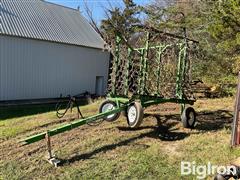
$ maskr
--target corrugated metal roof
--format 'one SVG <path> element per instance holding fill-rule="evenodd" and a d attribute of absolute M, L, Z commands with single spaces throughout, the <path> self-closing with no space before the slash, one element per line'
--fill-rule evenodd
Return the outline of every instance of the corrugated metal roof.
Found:
<path fill-rule="evenodd" d="M 84 17 L 82 16 L 78 10 L 73 9 L 40 0 L 0 0 L 0 34 L 30 38 L 50 41 L 70 44 L 90 47 L 97 48 L 103 48 L 105 43 L 98 33 L 94 30 Z"/>

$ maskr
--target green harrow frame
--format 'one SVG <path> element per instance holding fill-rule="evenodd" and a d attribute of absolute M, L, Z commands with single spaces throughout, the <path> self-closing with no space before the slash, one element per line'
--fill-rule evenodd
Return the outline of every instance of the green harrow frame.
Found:
<path fill-rule="evenodd" d="M 196 114 L 193 108 L 185 108 L 185 104 L 193 105 L 195 101 L 185 98 L 183 88 L 184 74 L 186 73 L 187 65 L 187 41 L 191 41 L 195 42 L 194 40 L 190 40 L 185 37 L 177 37 L 178 39 L 182 38 L 182 42 L 176 44 L 180 49 L 178 57 L 176 85 L 176 93 L 174 98 L 162 98 L 158 87 L 156 93 L 153 95 L 146 95 L 146 80 L 148 77 L 148 53 L 150 49 L 155 49 L 157 52 L 157 56 L 156 61 L 158 65 L 155 73 L 157 78 L 157 86 L 160 87 L 160 78 L 161 74 L 160 65 L 162 54 L 165 50 L 171 46 L 170 44 L 162 44 L 154 46 L 150 46 L 148 41 L 150 34 L 148 31 L 147 36 L 147 40 L 144 48 L 133 48 L 126 42 L 122 36 L 118 34 L 116 37 L 116 44 L 113 63 L 113 74 L 118 74 L 118 68 L 120 61 L 120 44 L 123 43 L 127 44 L 128 60 L 126 66 L 126 71 L 124 74 L 124 94 L 118 95 L 116 91 L 116 81 L 114 78 L 112 82 L 111 90 L 108 94 L 107 99 L 100 107 L 100 111 L 97 115 L 91 116 L 83 119 L 79 119 L 56 128 L 27 138 L 20 141 L 24 145 L 28 145 L 46 138 L 49 156 L 48 160 L 53 164 L 56 165 L 60 162 L 52 156 L 51 148 L 50 137 L 73 129 L 89 123 L 94 122 L 100 119 L 104 119 L 108 121 L 113 121 L 117 119 L 121 112 L 125 112 L 130 127 L 135 128 L 139 126 L 143 118 L 143 109 L 149 106 L 164 103 L 176 103 L 181 105 L 181 109 L 182 119 L 184 127 L 191 128 L 193 127 L 196 120 Z M 129 82 L 128 78 L 129 74 L 129 69 L 132 60 L 131 56 L 134 51 L 140 55 L 140 75 L 137 80 L 138 84 L 137 93 L 132 95 L 131 97 L 128 97 L 128 92 Z"/>
<path fill-rule="evenodd" d="M 131 102 L 129 99 L 120 97 L 117 97 L 113 98 L 107 98 L 110 100 L 117 103 L 118 105 L 112 110 L 106 111 L 108 112 L 103 112 L 93 116 L 88 117 L 84 119 L 74 120 L 76 121 L 61 126 L 57 128 L 29 137 L 20 141 L 23 145 L 28 145 L 37 142 L 46 138 L 46 135 L 50 136 L 54 136 L 63 132 L 71 130 L 78 127 L 95 121 L 117 113 L 119 113 L 127 109 L 134 101 Z M 151 97 L 153 98 L 148 97 L 144 98 L 145 97 L 141 97 L 141 101 L 142 107 L 146 107 L 157 104 L 162 103 L 167 103 L 167 102 L 183 104 L 188 104 L 193 105 L 195 101 L 191 100 L 171 99 L 166 99 Z"/>

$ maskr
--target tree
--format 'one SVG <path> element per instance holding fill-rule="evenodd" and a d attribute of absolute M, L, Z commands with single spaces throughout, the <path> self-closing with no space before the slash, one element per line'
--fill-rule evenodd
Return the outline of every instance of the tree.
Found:
<path fill-rule="evenodd" d="M 223 1 L 217 0 L 213 1 L 207 0 L 198 1 L 198 0 L 193 1 L 179 0 L 172 1 L 165 6 L 155 6 L 159 4 L 160 0 L 156 0 L 152 6 L 147 10 L 150 12 L 148 17 L 151 24 L 166 31 L 171 31 L 177 33 L 182 33 L 175 30 L 186 26 L 189 37 L 199 40 L 198 57 L 195 64 L 196 76 L 200 76 L 215 83 L 220 82 L 226 83 L 225 80 L 232 76 L 235 76 L 236 71 L 240 66 L 239 64 L 240 60 L 239 56 L 240 50 L 239 41 L 240 43 L 240 0 L 231 0 Z M 186 14 L 184 18 L 178 15 L 182 13 Z"/>
<path fill-rule="evenodd" d="M 106 11 L 107 19 L 101 21 L 101 29 L 103 33 L 104 37 L 104 38 L 109 44 L 113 44 L 112 40 L 116 38 L 115 37 L 116 32 L 120 32 L 122 35 L 128 39 L 135 31 L 135 29 L 134 25 L 140 23 L 140 20 L 135 16 L 140 13 L 139 6 L 136 5 L 133 1 L 134 0 L 123 0 L 124 6 L 122 11 L 119 7 L 115 7 L 110 9 L 106 9 Z"/>
<path fill-rule="evenodd" d="M 87 17 L 90 24 L 99 35 L 103 38 L 104 38 L 102 33 L 96 21 L 93 16 L 93 12 L 92 10 L 88 5 L 87 0 L 82 1 L 84 2 L 84 6 Z"/>
<path fill-rule="evenodd" d="M 215 73 L 212 72 L 213 78 L 215 74 L 217 82 L 230 83 L 236 82 L 236 75 L 239 70 L 240 66 L 240 22 L 240 0 L 216 1 L 209 1 L 205 0 L 204 3 L 207 4 L 207 8 L 204 9 L 204 13 L 210 14 L 205 19 L 205 27 L 211 38 L 212 56 L 213 61 L 209 63 L 211 67 L 215 68 Z"/>
<path fill-rule="evenodd" d="M 213 37 L 218 43 L 218 47 L 222 50 L 224 50 L 227 55 L 232 54 L 239 54 L 240 52 L 240 0 L 229 0 L 227 1 L 220 1 L 216 3 L 211 3 L 212 11 L 212 22 L 209 26 L 208 29 L 211 34 Z"/>

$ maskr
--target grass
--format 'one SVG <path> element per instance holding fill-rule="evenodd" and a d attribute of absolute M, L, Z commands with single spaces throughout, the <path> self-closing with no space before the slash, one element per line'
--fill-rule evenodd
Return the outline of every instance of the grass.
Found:
<path fill-rule="evenodd" d="M 56 116 L 55 107 L 55 105 L 36 105 L 34 106 L 26 106 L 20 107 L 2 108 L 0 111 L 1 114 L 0 119 L 0 139 L 7 139 L 15 137 L 20 134 L 24 132 L 37 129 L 37 128 L 42 126 L 46 126 L 46 124 L 54 124 L 54 122 L 59 121 Z M 95 105 L 87 106 L 82 106 L 81 109 L 84 110 L 86 115 L 95 113 L 98 103 L 93 104 Z M 77 113 L 77 109 L 74 109 L 72 114 Z M 46 127 L 49 128 L 49 126 Z"/>
<path fill-rule="evenodd" d="M 59 135 L 52 138 L 53 147 L 56 155 L 62 159 L 63 165 L 57 169 L 53 167 L 45 161 L 45 142 L 40 142 L 27 146 L 21 147 L 17 144 L 17 140 L 32 134 L 46 130 L 57 126 L 61 123 L 65 123 L 69 120 L 57 120 L 52 107 L 34 106 L 24 113 L 19 110 L 14 111 L 14 116 L 11 110 L 5 111 L 5 114 L 0 115 L 0 179 L 111 179 L 196 179 L 196 176 L 180 176 L 180 164 L 182 160 L 191 162 L 194 161 L 198 164 L 206 164 L 208 161 L 215 165 L 226 165 L 239 156 L 240 152 L 238 149 L 231 149 L 229 145 L 231 130 L 230 128 L 233 114 L 233 98 L 223 98 L 221 99 L 215 99 L 199 100 L 195 105 L 198 115 L 199 122 L 194 130 L 183 129 L 181 123 L 175 120 L 179 119 L 178 108 L 173 109 L 174 105 L 161 105 L 152 107 L 145 111 L 153 115 L 145 118 L 144 122 L 138 130 L 132 130 L 127 127 L 125 118 L 121 116 L 118 121 L 111 123 L 104 122 L 98 126 L 84 126 Z M 82 106 L 81 109 L 85 115 L 95 114 L 100 102 L 98 101 L 91 105 Z M 162 125 L 158 126 L 155 117 L 160 113 Z M 74 116 L 74 114 L 68 114 L 68 117 Z M 17 111 L 20 114 L 18 118 Z"/>

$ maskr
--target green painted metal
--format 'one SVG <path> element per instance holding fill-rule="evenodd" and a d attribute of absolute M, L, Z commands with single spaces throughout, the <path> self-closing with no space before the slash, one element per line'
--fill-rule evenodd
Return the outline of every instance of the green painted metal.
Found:
<path fill-rule="evenodd" d="M 173 103 L 184 104 L 188 104 L 193 105 L 195 101 L 193 100 L 187 100 L 183 99 L 171 98 L 168 99 L 164 98 L 156 98 L 156 97 L 154 98 L 153 96 L 152 100 L 150 97 L 149 100 L 141 100 L 141 103 L 143 107 L 147 107 L 153 105 L 164 103 Z"/>
<path fill-rule="evenodd" d="M 116 109 L 106 112 L 95 115 L 84 119 L 80 119 L 75 121 L 71 123 L 66 124 L 56 128 L 27 138 L 20 141 L 22 145 L 28 145 L 39 141 L 45 139 L 46 135 L 47 132 L 50 137 L 64 132 L 72 130 L 72 129 L 77 128 L 88 123 L 96 121 L 96 120 L 101 119 L 112 114 L 118 113 L 126 109 L 131 102 L 137 101 L 135 96 L 131 101 L 127 98 L 121 97 L 118 97 L 114 98 L 109 98 L 109 100 L 113 100 L 113 101 L 117 102 L 118 106 Z M 169 102 L 176 103 L 193 104 L 195 102 L 190 100 L 177 99 L 171 98 L 173 99 L 167 99 L 154 97 L 146 96 L 139 96 L 137 97 L 141 103 L 143 107 L 147 107 L 153 105 L 161 103 L 165 103 Z"/>
<path fill-rule="evenodd" d="M 183 98 L 183 89 L 182 85 L 184 78 L 185 69 L 186 53 L 186 45 L 184 43 L 180 43 L 182 44 L 179 44 L 180 51 L 179 52 L 178 63 L 177 72 L 178 70 L 177 74 L 176 87 L 176 96 L 181 99 Z"/>
<path fill-rule="evenodd" d="M 128 94 L 128 85 L 129 71 L 130 66 L 131 62 L 131 57 L 132 49 L 130 48 L 128 48 L 128 56 L 126 66 L 125 78 L 125 82 L 124 87 L 125 85 L 124 90 L 124 95 L 127 96 Z"/>
<path fill-rule="evenodd" d="M 143 67 L 142 72 L 143 76 L 143 80 L 141 86 L 141 94 L 143 94 L 145 92 L 146 88 L 146 81 L 148 78 L 148 71 L 147 73 L 148 69 L 148 60 L 149 46 L 149 42 L 150 34 L 151 33 L 147 32 L 147 38 L 145 46 L 145 51 L 144 56 Z"/>
<path fill-rule="evenodd" d="M 186 39 L 182 42 L 174 44 L 169 44 L 150 45 L 149 38 L 150 40 L 150 34 L 151 33 L 147 32 L 147 37 L 145 43 L 145 47 L 139 48 L 134 48 L 120 35 L 122 34 L 117 34 L 116 38 L 115 61 L 115 66 L 113 74 L 115 74 L 115 78 L 119 75 L 117 71 L 118 66 L 122 63 L 119 56 L 120 52 L 120 48 L 119 47 L 121 43 L 125 43 L 126 44 L 128 49 L 128 53 L 127 58 L 128 60 L 124 69 L 124 71 L 123 76 L 124 74 L 123 92 L 124 96 L 128 96 L 128 85 L 129 67 L 132 60 L 131 53 L 134 52 L 138 52 L 140 56 L 140 62 L 138 76 L 138 81 L 137 79 L 138 84 L 137 93 L 141 95 L 143 95 L 147 93 L 148 92 L 146 84 L 149 75 L 148 72 L 148 54 L 150 49 L 156 49 L 157 51 L 157 55 L 156 59 L 158 66 L 157 70 L 153 73 L 156 75 L 157 87 L 157 91 L 155 92 L 150 92 L 159 96 L 160 96 L 160 83 L 161 85 L 160 78 L 161 74 L 160 70 L 161 62 L 161 57 L 164 51 L 169 47 L 177 45 L 180 49 L 178 57 L 177 77 L 176 84 L 176 97 L 180 99 L 184 98 L 183 97 L 183 87 L 182 87 L 184 79 L 184 74 L 186 73 L 186 69 L 188 65 L 186 58 L 187 45 L 186 40 Z M 113 84 L 111 94 L 113 97 L 116 93 L 116 78 Z"/>
<path fill-rule="evenodd" d="M 147 107 L 153 105 L 161 104 L 162 103 L 166 103 L 170 102 L 171 103 L 186 104 L 193 105 L 195 101 L 195 100 L 182 99 L 174 98 L 162 98 L 155 96 L 136 95 L 135 95 L 130 99 L 123 97 L 107 98 L 110 100 L 117 102 L 119 102 L 120 106 L 122 103 L 126 107 L 133 102 L 138 101 L 140 101 L 143 107 Z"/>
<path fill-rule="evenodd" d="M 160 96 L 160 82 L 161 68 L 162 55 L 163 51 L 162 48 L 163 50 L 163 46 L 160 46 L 158 49 L 156 61 L 157 61 L 157 71 L 155 75 L 157 78 L 157 95 Z"/>
<path fill-rule="evenodd" d="M 123 104 L 124 105 L 130 104 L 129 103 L 129 99 L 126 97 L 116 97 L 112 98 L 114 97 L 110 97 L 106 99 L 116 102 L 118 108 L 119 107 Z"/>
<path fill-rule="evenodd" d="M 157 46 L 151 46 L 147 48 L 149 49 L 158 49 L 162 47 L 163 46 L 165 45 L 159 45 Z M 141 50 L 145 50 L 146 48 L 147 47 L 142 47 L 144 48 L 136 48 L 133 50 L 140 52 Z M 168 46 L 170 46 L 169 44 Z"/>
<path fill-rule="evenodd" d="M 140 51 L 140 66 L 138 80 L 138 94 L 142 94 L 143 92 L 142 88 L 143 76 L 143 68 L 144 64 L 143 66 L 144 60 L 145 49 L 141 48 Z"/>
<path fill-rule="evenodd" d="M 122 38 L 121 37 L 117 35 L 116 38 L 116 42 L 115 55 L 113 65 L 113 72 L 116 76 L 117 75 L 117 71 L 119 64 L 119 60 L 120 54 L 119 50 L 120 48 L 120 44 L 122 40 Z M 116 79 L 118 77 L 113 78 L 113 83 L 112 87 L 111 94 L 116 94 Z"/>
<path fill-rule="evenodd" d="M 84 119 L 77 120 L 71 123 L 66 124 L 54 129 L 50 130 L 49 130 L 46 132 L 35 135 L 27 138 L 20 141 L 23 145 L 31 144 L 41 140 L 45 138 L 47 132 L 49 136 L 53 136 L 59 134 L 73 129 L 88 123 L 95 121 L 99 119 L 101 119 L 112 114 L 118 113 L 125 109 L 128 106 L 126 105 L 122 106 L 121 106 L 113 110 L 106 112 L 98 114 L 94 116 L 89 117 Z"/>
<path fill-rule="evenodd" d="M 176 97 L 180 98 L 178 99 L 183 99 L 183 85 L 184 75 L 186 71 L 186 58 L 187 48 L 187 44 L 185 43 L 180 43 L 179 46 L 180 49 L 179 54 L 177 73 L 176 88 Z M 181 103 L 181 115 L 182 113 L 185 108 L 185 103 Z"/>

